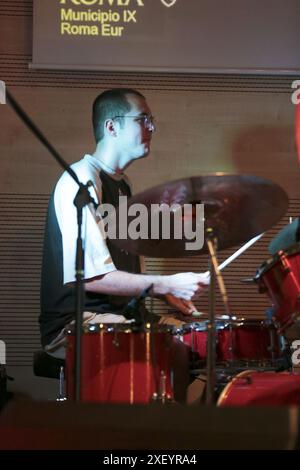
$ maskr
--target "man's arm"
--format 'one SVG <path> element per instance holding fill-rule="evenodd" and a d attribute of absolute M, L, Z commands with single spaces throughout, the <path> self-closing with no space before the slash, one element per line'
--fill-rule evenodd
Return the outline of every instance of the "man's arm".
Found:
<path fill-rule="evenodd" d="M 194 297 L 200 294 L 209 283 L 209 278 L 206 274 L 183 273 L 172 275 L 153 275 L 133 274 L 122 271 L 116 270 L 104 275 L 85 281 L 85 286 L 87 291 L 97 293 L 104 293 L 109 295 L 132 296 L 139 296 L 143 290 L 147 288 L 152 284 L 154 296 L 160 296 L 170 294 L 181 299 L 190 300 Z"/>

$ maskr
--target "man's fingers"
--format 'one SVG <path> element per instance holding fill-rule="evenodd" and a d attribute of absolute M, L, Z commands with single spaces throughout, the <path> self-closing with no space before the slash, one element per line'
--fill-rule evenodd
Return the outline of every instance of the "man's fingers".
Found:
<path fill-rule="evenodd" d="M 183 303 L 188 311 L 193 312 L 193 311 L 197 309 L 196 308 L 192 301 L 188 300 L 183 300 Z"/>

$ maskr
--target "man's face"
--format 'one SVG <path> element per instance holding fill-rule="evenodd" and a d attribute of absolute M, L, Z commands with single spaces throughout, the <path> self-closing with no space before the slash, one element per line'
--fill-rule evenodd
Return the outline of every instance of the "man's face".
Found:
<path fill-rule="evenodd" d="M 145 122 L 144 117 L 147 116 L 151 119 L 151 111 L 146 101 L 142 98 L 136 95 L 128 95 L 127 100 L 131 107 L 130 111 L 121 120 L 121 124 L 118 130 L 118 144 L 120 153 L 126 161 L 124 162 L 125 166 L 135 159 L 146 157 L 150 151 L 150 146 L 153 130 L 154 132 L 154 126 L 149 122 Z"/>

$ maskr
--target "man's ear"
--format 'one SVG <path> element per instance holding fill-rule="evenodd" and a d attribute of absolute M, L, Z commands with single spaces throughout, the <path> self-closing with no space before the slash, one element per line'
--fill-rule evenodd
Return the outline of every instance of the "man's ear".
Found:
<path fill-rule="evenodd" d="M 105 129 L 107 134 L 114 137 L 117 135 L 116 130 L 116 123 L 115 121 L 111 119 L 107 119 L 105 122 Z"/>

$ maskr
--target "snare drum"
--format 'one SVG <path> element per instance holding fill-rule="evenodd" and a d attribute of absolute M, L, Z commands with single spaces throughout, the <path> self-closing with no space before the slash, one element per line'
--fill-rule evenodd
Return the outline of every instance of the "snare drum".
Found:
<path fill-rule="evenodd" d="M 285 251 L 281 251 L 269 260 L 262 264 L 257 273 L 256 278 L 261 292 L 267 292 L 267 293 L 275 307 L 274 317 L 280 326 L 280 330 L 283 331 L 294 322 L 295 319 L 300 317 L 300 246 L 298 244 Z"/>
<path fill-rule="evenodd" d="M 153 399 L 168 400 L 173 398 L 171 379 L 172 346 L 173 342 L 172 329 L 166 325 L 147 325 L 141 329 L 127 324 L 90 324 L 83 327 L 82 342 L 82 353 L 81 398 L 83 402 L 140 403 L 148 403 Z M 74 379 L 75 357 L 75 336 L 73 330 L 68 330 L 67 335 L 66 368 L 66 376 L 67 398 L 75 399 L 75 383 Z"/>
<path fill-rule="evenodd" d="M 274 325 L 258 319 L 237 319 L 229 321 L 227 320 L 221 321 L 216 321 L 216 363 L 224 366 L 233 364 L 244 366 L 265 366 L 274 364 L 283 354 L 285 346 L 283 338 L 278 334 Z M 193 352 L 198 354 L 200 359 L 206 359 L 207 334 L 208 322 L 204 321 L 202 322 L 189 324 L 184 327 L 181 332 L 183 342 L 189 346 Z"/>
<path fill-rule="evenodd" d="M 226 385 L 219 398 L 217 404 L 219 406 L 235 406 L 268 405 L 300 405 L 300 374 L 295 374 L 287 372 L 282 372 L 278 373 L 270 371 L 266 372 L 257 372 L 249 370 L 245 370 L 237 375 Z"/>

